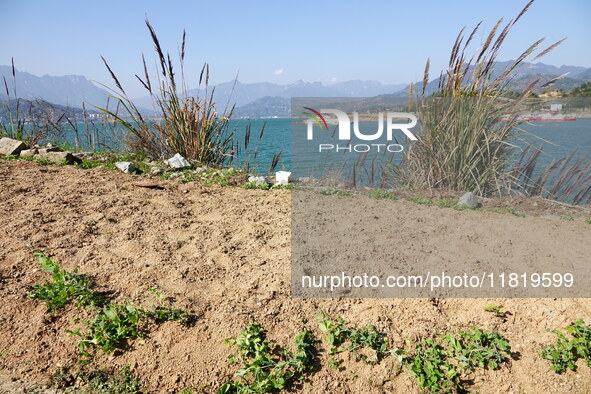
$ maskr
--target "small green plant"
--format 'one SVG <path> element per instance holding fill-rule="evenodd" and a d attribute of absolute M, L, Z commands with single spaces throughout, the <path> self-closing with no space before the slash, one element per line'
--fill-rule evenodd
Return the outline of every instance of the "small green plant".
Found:
<path fill-rule="evenodd" d="M 515 216 L 521 217 L 525 217 L 525 214 L 518 212 L 517 212 L 516 208 L 510 206 L 506 208 L 507 213 L 511 214 Z"/>
<path fill-rule="evenodd" d="M 267 183 L 260 184 L 255 181 L 249 181 L 251 182 L 246 182 L 243 186 L 244 189 L 252 189 L 269 190 L 270 185 Z"/>
<path fill-rule="evenodd" d="M 353 193 L 345 190 L 343 190 L 332 188 L 327 188 L 329 189 L 324 189 L 316 190 L 315 193 L 322 195 L 334 195 L 341 196 L 350 197 L 354 194 Z"/>
<path fill-rule="evenodd" d="M 424 339 L 419 342 L 413 353 L 402 358 L 403 364 L 409 369 L 409 373 L 416 378 L 420 387 L 430 392 L 440 392 L 451 393 L 468 391 L 462 380 L 461 371 L 473 371 L 477 368 L 482 368 L 495 370 L 499 368 L 501 363 L 507 360 L 511 355 L 511 350 L 507 339 L 496 331 L 484 331 L 475 326 L 467 331 L 449 332 L 442 335 L 440 341 L 432 339 Z"/>
<path fill-rule="evenodd" d="M 52 274 L 52 281 L 46 281 L 42 284 L 32 286 L 29 292 L 29 296 L 33 298 L 44 300 L 49 311 L 52 312 L 63 307 L 69 303 L 74 301 L 77 306 L 83 306 L 87 307 L 104 305 L 105 300 L 102 294 L 95 292 L 91 289 L 92 283 L 90 279 L 78 273 L 76 268 L 73 273 L 60 269 L 59 264 L 50 258 L 47 257 L 38 250 L 34 252 L 43 270 Z"/>
<path fill-rule="evenodd" d="M 346 326 L 342 317 L 338 317 L 336 322 L 331 319 L 328 316 L 318 317 L 319 328 L 325 335 L 327 341 L 331 348 L 331 354 L 335 354 L 343 352 L 351 352 L 356 355 L 357 360 L 360 360 L 368 364 L 374 364 L 378 362 L 385 356 L 390 354 L 389 344 L 385 334 L 378 332 L 375 326 L 370 325 L 357 329 L 352 329 Z M 365 349 L 371 349 L 371 355 L 360 353 Z"/>
<path fill-rule="evenodd" d="M 66 331 L 82 338 L 78 345 L 80 354 L 88 358 L 92 356 L 88 349 L 95 346 L 108 354 L 124 347 L 129 339 L 144 338 L 147 331 L 147 327 L 150 320 L 159 323 L 166 321 L 176 321 L 182 324 L 188 324 L 189 320 L 188 314 L 181 310 L 163 306 L 158 306 L 149 310 L 129 304 L 122 305 L 111 303 L 98 311 L 92 320 L 82 322 L 86 327 L 86 332 L 81 332 L 80 328 Z"/>
<path fill-rule="evenodd" d="M 589 367 L 591 367 L 591 328 L 582 320 L 577 320 L 576 322 L 566 327 L 566 330 L 573 338 L 568 340 L 564 334 L 556 330 L 551 331 L 558 337 L 556 344 L 544 347 L 541 351 L 541 357 L 548 360 L 552 363 L 551 369 L 560 374 L 565 372 L 567 368 L 576 371 L 576 363 L 578 359 L 584 359 Z"/>
<path fill-rule="evenodd" d="M 442 208 L 458 208 L 462 209 L 463 206 L 459 207 L 458 204 L 459 199 L 447 199 L 443 198 L 443 199 L 436 200 L 434 203 L 437 207 Z"/>
<path fill-rule="evenodd" d="M 502 319 L 503 321 L 506 320 L 507 316 L 511 313 L 507 311 L 502 311 L 502 310 L 504 306 L 502 305 L 497 305 L 492 303 L 487 305 L 482 309 L 487 312 L 493 313 L 495 317 Z"/>
<path fill-rule="evenodd" d="M 574 221 L 574 218 L 571 216 L 561 216 L 561 218 L 559 219 L 566 221 Z"/>
<path fill-rule="evenodd" d="M 446 352 L 442 345 L 431 339 L 423 339 L 417 346 L 413 356 L 409 358 L 406 364 L 410 375 L 415 377 L 420 387 L 430 392 L 441 392 L 445 393 L 462 392 L 466 391 L 460 380 L 460 374 L 456 367 L 446 359 Z"/>
<path fill-rule="evenodd" d="M 412 196 L 407 199 L 410 201 L 420 205 L 433 205 L 433 200 L 420 196 Z"/>
<path fill-rule="evenodd" d="M 295 337 L 294 344 L 296 351 L 293 353 L 285 349 L 281 352 L 272 350 L 267 339 L 264 329 L 256 323 L 252 323 L 236 337 L 226 339 L 226 344 L 236 346 L 238 350 L 238 357 L 242 362 L 242 366 L 234 376 L 241 378 L 235 381 L 224 383 L 218 393 L 272 392 L 283 389 L 293 382 L 304 380 L 306 375 L 312 371 L 312 363 L 315 356 L 314 339 L 311 330 L 305 330 Z M 237 363 L 235 355 L 228 356 L 232 366 Z"/>
<path fill-rule="evenodd" d="M 513 206 L 509 206 L 505 208 L 493 208 L 489 211 L 496 213 L 503 214 L 509 214 L 520 217 L 524 217 L 527 216 L 523 213 L 517 211 L 516 208 L 512 207 Z"/>
<path fill-rule="evenodd" d="M 293 188 L 293 184 L 289 184 L 285 185 L 274 185 L 270 188 L 274 190 L 276 189 L 283 190 L 292 190 Z"/>
<path fill-rule="evenodd" d="M 589 218 L 587 218 L 586 221 L 587 224 L 591 224 L 591 217 Z"/>
<path fill-rule="evenodd" d="M 465 370 L 472 370 L 477 367 L 494 370 L 498 369 L 501 363 L 507 360 L 511 355 L 511 348 L 506 338 L 497 332 L 493 331 L 483 331 L 474 325 L 470 330 L 466 331 L 451 332 L 442 336 L 443 341 L 446 345 L 448 354 L 457 360 L 460 366 Z"/>
<path fill-rule="evenodd" d="M 398 198 L 395 194 L 383 189 L 375 189 L 370 192 L 368 196 L 373 199 L 379 200 L 382 199 L 386 199 L 395 200 Z"/>

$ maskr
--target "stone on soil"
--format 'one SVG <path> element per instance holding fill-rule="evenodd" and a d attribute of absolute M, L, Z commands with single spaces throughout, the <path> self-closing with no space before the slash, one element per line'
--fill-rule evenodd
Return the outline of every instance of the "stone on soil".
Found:
<path fill-rule="evenodd" d="M 24 142 L 5 137 L 0 139 L 0 155 L 17 155 L 23 150 L 27 148 L 26 144 Z"/>
<path fill-rule="evenodd" d="M 479 203 L 477 197 L 471 192 L 467 192 L 461 197 L 460 198 L 458 202 L 458 206 L 465 206 L 471 209 L 478 207 Z"/>
<path fill-rule="evenodd" d="M 180 169 L 185 168 L 190 166 L 190 164 L 183 156 L 178 153 L 174 155 L 174 156 L 167 160 L 165 160 L 165 163 L 169 165 L 171 167 L 176 169 Z"/>
<path fill-rule="evenodd" d="M 128 174 L 131 173 L 136 169 L 131 162 L 116 162 L 115 165 L 117 168 L 123 172 Z"/>

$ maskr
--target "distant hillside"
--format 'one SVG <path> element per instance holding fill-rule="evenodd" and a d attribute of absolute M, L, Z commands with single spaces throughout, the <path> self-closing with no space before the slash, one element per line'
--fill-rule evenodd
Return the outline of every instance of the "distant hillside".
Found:
<path fill-rule="evenodd" d="M 84 116 L 83 110 L 79 108 L 62 106 L 57 104 L 53 104 L 43 100 L 38 99 L 34 100 L 27 100 L 19 99 L 17 111 L 17 100 L 12 99 L 10 100 L 0 100 L 0 121 L 6 121 L 11 118 L 16 118 L 18 112 L 18 119 L 23 119 L 32 122 L 40 122 L 47 120 L 54 122 L 61 120 L 65 121 L 65 116 L 71 120 L 82 120 Z M 91 114 L 97 117 L 104 115 L 98 111 L 86 109 L 87 116 Z"/>
<path fill-rule="evenodd" d="M 280 85 L 268 82 L 252 83 L 244 83 L 231 81 L 215 85 L 215 100 L 221 110 L 227 104 L 231 105 L 235 104 L 240 107 L 266 97 L 278 97 L 288 99 L 292 97 L 365 97 L 393 93 L 405 86 L 405 84 L 385 84 L 375 81 L 352 80 L 325 85 L 319 82 L 308 82 L 300 80 L 292 84 Z M 152 101 L 148 96 L 134 100 L 134 104 L 145 107 L 150 107 Z M 204 96 L 206 91 L 199 91 L 195 89 L 188 92 L 190 94 Z"/>
<path fill-rule="evenodd" d="M 585 82 L 591 80 L 591 68 L 565 65 L 558 67 L 541 63 L 529 63 L 525 62 L 518 67 L 512 74 L 513 78 L 508 85 L 508 89 L 515 91 L 521 91 L 525 88 L 539 76 L 541 79 L 538 87 L 549 81 L 553 78 L 564 74 L 568 72 L 570 74 L 552 85 L 548 88 L 557 89 L 562 89 L 565 91 L 569 91 Z M 495 78 L 503 73 L 514 61 L 506 61 L 504 62 L 495 62 L 493 74 L 493 78 Z M 430 81 L 425 89 L 427 94 L 431 94 L 437 90 L 439 82 L 439 77 Z M 408 86 L 396 92 L 391 96 L 400 97 L 407 97 L 409 88 Z M 422 91 L 422 81 L 419 81 L 414 84 L 414 93 Z M 467 78 L 471 77 L 469 72 Z"/>
<path fill-rule="evenodd" d="M 60 105 L 80 108 L 83 102 L 95 105 L 105 105 L 107 92 L 95 85 L 83 76 L 78 75 L 56 76 L 45 75 L 40 77 L 29 73 L 16 70 L 16 89 L 18 97 L 31 100 L 39 99 Z M 6 100 L 7 96 L 2 79 L 5 78 L 10 94 L 10 98 L 15 98 L 13 94 L 14 85 L 13 81 L 12 68 L 9 66 L 4 66 L 0 65 L 0 82 L 2 86 L 0 90 L 0 99 Z"/>
<path fill-rule="evenodd" d="M 591 68 L 589 68 L 573 76 L 580 79 L 582 79 L 591 80 Z"/>
<path fill-rule="evenodd" d="M 267 96 L 260 99 L 256 100 L 241 107 L 236 108 L 233 115 L 236 118 L 251 118 L 280 117 L 290 117 L 290 100 L 285 98 Z"/>
<path fill-rule="evenodd" d="M 579 86 L 572 90 L 569 94 L 569 96 L 574 97 L 591 97 L 591 82 L 587 82 Z"/>

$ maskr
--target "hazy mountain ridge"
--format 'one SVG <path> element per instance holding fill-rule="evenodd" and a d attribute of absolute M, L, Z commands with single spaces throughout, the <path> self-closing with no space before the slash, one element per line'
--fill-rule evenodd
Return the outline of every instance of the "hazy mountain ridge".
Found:
<path fill-rule="evenodd" d="M 390 96 L 401 97 L 408 96 L 408 84 L 383 84 L 377 81 L 367 80 L 352 80 L 327 84 L 299 80 L 291 84 L 281 85 L 269 82 L 245 83 L 238 81 L 230 81 L 209 87 L 208 94 L 215 88 L 214 98 L 220 111 L 225 107 L 229 108 L 236 104 L 235 116 L 246 117 L 288 116 L 290 97 L 357 97 Z M 82 75 L 54 76 L 45 75 L 40 77 L 16 70 L 17 93 L 19 97 L 30 100 L 39 99 L 59 105 L 80 108 L 83 102 L 100 106 L 105 104 L 108 92 L 95 85 Z M 541 77 L 541 85 L 554 77 L 568 72 L 570 74 L 550 87 L 567 91 L 591 80 L 591 68 L 563 65 L 559 67 L 538 62 L 539 63 L 523 63 L 518 69 L 509 87 L 515 90 L 523 89 L 537 77 Z M 13 83 L 12 68 L 8 66 L 0 66 L 0 79 L 5 77 L 11 98 L 13 98 Z M 133 100 L 138 107 L 153 108 L 152 98 L 146 96 Z M 500 75 L 513 61 L 495 62 L 493 77 Z M 437 78 L 427 84 L 426 92 L 431 93 L 437 89 L 439 79 Z M 206 90 L 192 89 L 188 94 L 205 96 Z M 415 92 L 420 92 L 422 85 L 420 81 L 414 84 Z M 3 87 L 0 91 L 0 100 L 8 98 Z M 277 112 L 272 114 L 270 108 Z"/>
<path fill-rule="evenodd" d="M 28 100 L 26 99 L 11 99 L 7 100 L 0 100 L 0 119 L 5 119 L 16 118 L 34 122 L 41 122 L 48 120 L 52 122 L 65 121 L 66 117 L 73 121 L 77 119 L 81 121 L 84 117 L 84 111 L 80 108 L 67 106 L 51 103 L 41 99 Z M 91 109 L 86 109 L 86 115 L 91 114 L 101 116 L 101 112 Z"/>
<path fill-rule="evenodd" d="M 16 78 L 16 92 L 19 98 L 31 100 L 39 99 L 59 105 L 74 107 L 81 107 L 83 102 L 88 104 L 101 106 L 105 104 L 108 92 L 98 87 L 85 77 L 80 75 L 53 76 L 45 75 L 40 77 L 26 72 L 15 70 Z M 14 82 L 11 66 L 0 66 L 0 79 L 4 79 L 8 87 L 10 98 L 14 99 Z M 0 99 L 7 99 L 6 90 L 4 85 L 0 91 Z"/>
<path fill-rule="evenodd" d="M 274 96 L 266 96 L 256 100 L 243 106 L 236 108 L 233 115 L 236 118 L 255 118 L 278 117 L 289 117 L 291 112 L 291 104 L 290 99 Z"/>
<path fill-rule="evenodd" d="M 569 72 L 567 76 L 547 87 L 549 89 L 562 89 L 566 91 L 571 90 L 580 85 L 591 80 L 591 68 L 563 65 L 559 67 L 540 63 L 530 63 L 524 62 L 511 74 L 512 78 L 508 84 L 508 89 L 516 91 L 520 91 L 529 86 L 537 77 L 541 77 L 538 87 L 554 78 Z M 503 62 L 495 62 L 492 77 L 495 78 L 502 74 L 513 62 L 512 60 Z M 428 83 L 425 89 L 426 94 L 431 94 L 437 90 L 439 82 L 439 74 L 437 77 Z M 391 95 L 395 97 L 404 97 L 408 96 L 409 90 L 409 85 Z M 418 81 L 412 85 L 415 93 L 422 91 L 423 81 Z M 470 71 L 466 78 L 470 79 Z"/>

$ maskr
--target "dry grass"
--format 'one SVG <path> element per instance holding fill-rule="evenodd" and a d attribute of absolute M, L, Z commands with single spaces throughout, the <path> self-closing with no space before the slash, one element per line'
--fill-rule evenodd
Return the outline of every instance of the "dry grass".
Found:
<path fill-rule="evenodd" d="M 234 108 L 225 108 L 220 114 L 214 100 L 214 89 L 209 90 L 209 67 L 206 63 L 200 72 L 198 91 L 204 91 L 204 97 L 196 97 L 189 95 L 184 74 L 184 64 L 186 36 L 184 32 L 180 51 L 180 80 L 176 74 L 170 54 L 163 51 L 155 31 L 147 19 L 146 24 L 153 42 L 159 65 L 157 81 L 153 81 L 143 55 L 144 77 L 136 76 L 153 100 L 156 116 L 148 120 L 127 95 L 121 83 L 105 59 L 103 60 L 118 90 L 110 89 L 114 94 L 112 98 L 117 101 L 117 109 L 100 108 L 128 131 L 126 141 L 128 146 L 153 158 L 166 158 L 178 152 L 188 159 L 204 164 L 218 166 L 229 160 L 235 153 L 236 149 L 233 143 L 233 132 L 228 125 Z"/>
<path fill-rule="evenodd" d="M 506 88 L 524 61 L 534 61 L 548 53 L 562 43 L 564 39 L 550 45 L 544 49 L 540 49 L 544 39 L 534 42 L 508 67 L 500 73 L 495 72 L 496 59 L 510 31 L 533 4 L 531 0 L 516 17 L 503 26 L 503 19 L 499 20 L 487 34 L 484 43 L 470 53 L 469 48 L 482 23 L 478 23 L 467 37 L 462 28 L 452 48 L 447 70 L 441 73 L 436 92 L 429 97 L 427 87 L 429 79 L 430 60 L 426 64 L 420 97 L 415 99 L 420 123 L 419 141 L 411 145 L 401 165 L 392 165 L 388 171 L 389 178 L 396 183 L 402 183 L 413 188 L 439 188 L 457 191 L 472 191 L 482 195 L 501 194 L 508 189 L 513 190 L 518 189 L 536 191 L 536 187 L 517 187 L 512 183 L 521 178 L 515 175 L 523 171 L 512 164 L 516 147 L 512 142 L 520 139 L 516 126 L 520 125 L 519 113 L 535 88 L 542 88 L 563 77 L 558 77 L 539 87 L 539 77 L 517 95 Z M 536 156 L 529 155 L 529 161 L 521 162 L 526 169 L 535 165 Z M 565 188 L 563 181 L 558 189 Z M 556 197 L 562 193 L 551 193 Z"/>

